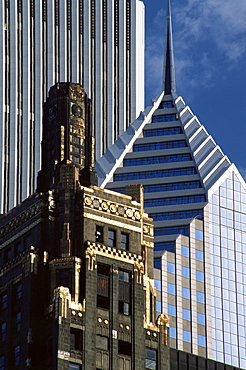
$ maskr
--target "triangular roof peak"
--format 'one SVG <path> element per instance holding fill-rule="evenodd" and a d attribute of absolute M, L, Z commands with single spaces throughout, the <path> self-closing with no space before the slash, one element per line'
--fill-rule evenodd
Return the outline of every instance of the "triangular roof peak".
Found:
<path fill-rule="evenodd" d="M 170 0 L 167 0 L 166 21 L 166 43 L 165 47 L 164 64 L 164 69 L 163 88 L 165 92 L 165 95 L 170 94 L 173 92 L 176 92 L 175 77 L 175 72 L 174 59 L 173 48 L 172 27 L 171 6 Z"/>

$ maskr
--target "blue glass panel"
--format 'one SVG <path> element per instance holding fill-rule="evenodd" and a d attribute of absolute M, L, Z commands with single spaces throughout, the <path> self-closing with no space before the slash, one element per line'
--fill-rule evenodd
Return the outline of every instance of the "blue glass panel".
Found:
<path fill-rule="evenodd" d="M 154 250 L 157 251 L 164 251 L 166 250 L 171 252 L 175 252 L 175 243 L 173 242 L 171 243 L 155 243 L 154 246 Z"/>
<path fill-rule="evenodd" d="M 161 312 L 162 312 L 162 308 L 161 303 L 160 301 L 156 301 L 156 311 Z"/>
<path fill-rule="evenodd" d="M 202 241 L 203 241 L 203 231 L 196 229 L 195 230 L 195 239 Z"/>
<path fill-rule="evenodd" d="M 196 279 L 197 281 L 204 282 L 204 272 L 197 270 L 196 271 Z"/>
<path fill-rule="evenodd" d="M 198 345 L 205 347 L 206 347 L 206 337 L 202 335 L 198 334 Z"/>
<path fill-rule="evenodd" d="M 177 334 L 176 327 L 174 327 L 170 326 L 169 329 L 169 335 L 171 338 L 175 338 L 176 339 Z"/>
<path fill-rule="evenodd" d="M 183 331 L 183 340 L 187 342 L 191 343 L 191 332 L 184 330 Z"/>
<path fill-rule="evenodd" d="M 197 250 L 196 250 L 195 254 L 196 252 L 196 260 L 198 260 L 202 262 L 204 261 L 204 255 L 203 251 Z"/>
<path fill-rule="evenodd" d="M 177 148 L 183 148 L 187 146 L 186 141 L 182 140 L 178 140 L 180 141 L 161 142 L 154 143 L 136 144 L 133 147 L 133 152 L 149 151 L 156 150 L 168 149 Z"/>
<path fill-rule="evenodd" d="M 152 122 L 154 123 L 159 122 L 163 122 L 176 121 L 176 114 L 169 114 L 171 115 L 167 115 L 153 116 L 152 118 Z"/>
<path fill-rule="evenodd" d="M 186 309 L 183 308 L 182 311 L 182 318 L 189 321 L 191 320 L 191 314 L 190 310 Z"/>
<path fill-rule="evenodd" d="M 127 181 L 137 179 L 149 179 L 163 177 L 182 176 L 195 174 L 195 169 L 193 168 L 183 168 L 181 169 L 162 170 L 156 171 L 136 172 L 132 173 L 122 174 L 115 174 L 114 177 L 114 181 Z"/>
<path fill-rule="evenodd" d="M 190 299 L 190 293 L 191 295 L 190 290 L 189 288 L 188 288 L 182 287 L 182 297 L 188 299 Z"/>
<path fill-rule="evenodd" d="M 188 226 L 183 226 L 185 227 L 175 227 L 159 228 L 155 228 L 154 230 L 154 234 L 155 236 L 166 235 L 181 234 L 187 236 L 189 236 L 189 230 Z"/>
<path fill-rule="evenodd" d="M 195 196 L 177 197 L 168 198 L 150 199 L 144 201 L 144 206 L 147 207 L 167 206 L 170 205 L 184 204 L 195 203 L 205 202 L 205 196 L 203 195 L 199 195 Z"/>
<path fill-rule="evenodd" d="M 189 161 L 192 159 L 191 158 L 190 154 L 183 154 L 179 155 L 173 155 L 163 156 L 151 157 L 143 158 L 129 159 L 125 159 L 124 162 L 124 166 L 126 167 L 144 165 L 156 164 L 167 163 L 180 162 Z"/>
<path fill-rule="evenodd" d="M 203 325 L 205 325 L 206 319 L 205 320 L 205 315 L 201 313 L 197 313 L 197 323 Z"/>
<path fill-rule="evenodd" d="M 161 280 L 155 279 L 154 280 L 154 284 L 157 290 L 161 291 Z"/>
<path fill-rule="evenodd" d="M 148 130 L 144 130 L 144 137 L 148 137 L 163 136 L 172 135 L 181 134 L 182 132 L 181 128 L 179 127 L 176 127 L 172 128 L 164 128 Z"/>
<path fill-rule="evenodd" d="M 161 269 L 161 258 L 154 258 L 154 268 L 159 269 Z"/>
<path fill-rule="evenodd" d="M 167 291 L 169 294 L 176 295 L 176 288 L 175 284 L 169 283 L 167 283 Z"/>
<path fill-rule="evenodd" d="M 69 370 L 80 370 L 81 368 L 82 367 L 78 364 L 73 363 L 69 363 Z"/>
<path fill-rule="evenodd" d="M 150 214 L 150 217 L 155 221 L 169 220 L 180 219 L 193 218 L 197 216 L 198 215 L 202 217 L 203 215 L 203 211 L 201 210 L 194 210 L 192 211 L 186 211 L 172 212 L 160 213 L 154 214 Z"/>
<path fill-rule="evenodd" d="M 176 306 L 169 304 L 168 305 L 168 315 L 176 317 Z"/>
<path fill-rule="evenodd" d="M 171 108 L 173 107 L 173 105 L 172 101 L 162 101 L 159 106 L 158 109 Z"/>
<path fill-rule="evenodd" d="M 175 274 L 175 263 L 169 262 L 167 262 L 167 272 Z"/>
<path fill-rule="evenodd" d="M 190 278 L 190 268 L 183 266 L 182 267 L 182 275 L 183 277 Z"/>
<path fill-rule="evenodd" d="M 190 251 L 189 247 L 181 245 L 181 255 L 187 257 L 189 257 L 190 253 Z"/>

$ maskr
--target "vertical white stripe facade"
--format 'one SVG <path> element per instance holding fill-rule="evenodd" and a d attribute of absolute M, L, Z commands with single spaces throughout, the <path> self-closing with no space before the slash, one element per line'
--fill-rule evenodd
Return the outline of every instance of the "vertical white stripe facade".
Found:
<path fill-rule="evenodd" d="M 98 159 L 117 138 L 118 133 L 122 133 L 144 108 L 144 6 L 141 0 L 71 0 L 37 0 L 33 1 L 17 0 L 2 0 L 0 7 L 0 93 L 1 97 L 0 116 L 1 121 L 0 132 L 0 213 L 6 212 L 35 191 L 37 172 L 40 168 L 40 145 L 42 134 L 42 106 L 49 88 L 57 82 L 72 82 L 82 84 L 90 98 L 94 101 L 92 110 L 94 119 L 96 136 L 96 155 Z M 129 67 L 131 71 L 127 71 L 126 52 L 127 31 L 130 36 Z M 126 13 L 127 5 L 131 7 L 129 14 Z M 126 87 L 128 83 L 130 87 L 130 94 Z"/>

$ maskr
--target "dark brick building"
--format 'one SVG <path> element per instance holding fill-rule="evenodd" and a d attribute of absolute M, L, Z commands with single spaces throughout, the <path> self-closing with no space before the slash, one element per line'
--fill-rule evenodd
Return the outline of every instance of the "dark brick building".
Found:
<path fill-rule="evenodd" d="M 38 177 L 38 192 L 27 199 L 20 205 L 1 217 L 0 224 L 1 283 L 0 288 L 1 310 L 0 369 L 87 369 L 101 369 L 124 370 L 135 369 L 169 369 L 168 318 L 164 315 L 155 318 L 155 289 L 153 281 L 153 223 L 143 211 L 143 192 L 141 186 L 129 186 L 125 195 L 97 188 L 94 170 L 93 134 L 90 124 L 90 103 L 80 85 L 60 83 L 51 88 L 44 110 L 42 169 Z"/>

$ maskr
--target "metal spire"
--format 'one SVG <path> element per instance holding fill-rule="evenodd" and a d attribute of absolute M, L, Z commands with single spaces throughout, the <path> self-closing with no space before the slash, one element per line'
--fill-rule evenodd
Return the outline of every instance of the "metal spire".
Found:
<path fill-rule="evenodd" d="M 170 0 L 167 0 L 166 24 L 166 43 L 164 61 L 164 75 L 163 88 L 165 92 L 165 94 L 171 94 L 172 90 L 174 92 L 176 91 L 175 78 L 175 73 L 174 60 L 173 49 L 172 30 L 171 9 L 171 7 Z"/>

